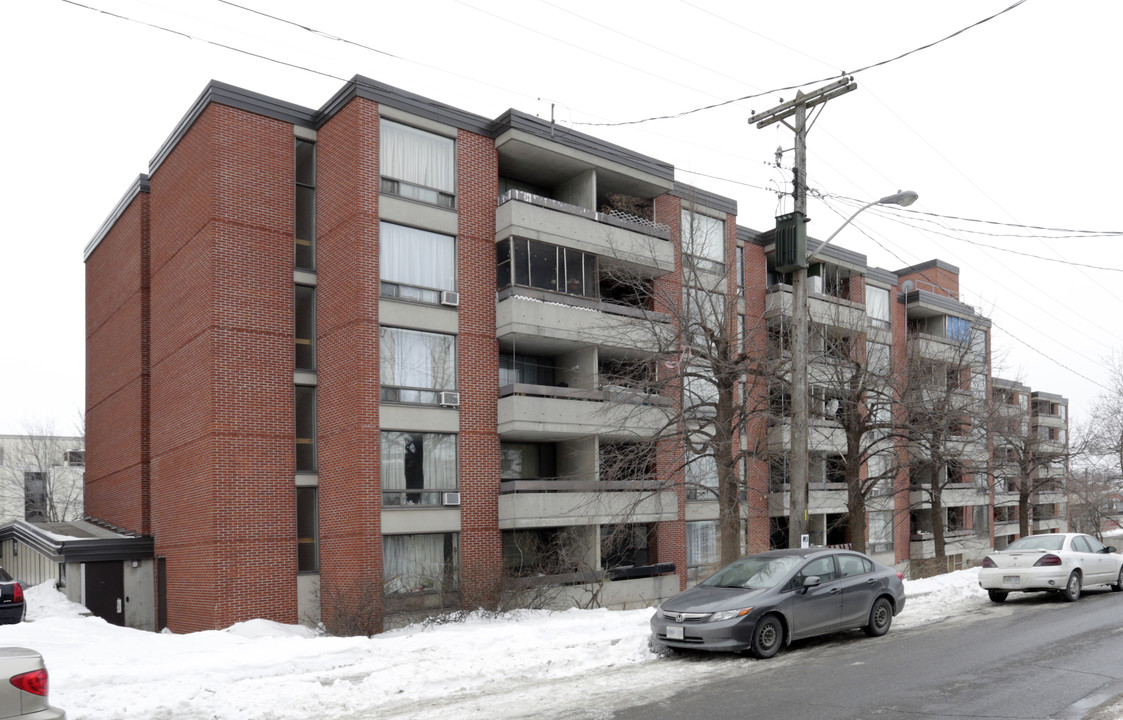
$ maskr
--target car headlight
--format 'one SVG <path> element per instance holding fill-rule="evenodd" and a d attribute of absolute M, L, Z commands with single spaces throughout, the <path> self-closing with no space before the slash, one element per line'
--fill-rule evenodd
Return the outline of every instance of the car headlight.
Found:
<path fill-rule="evenodd" d="M 716 612 L 711 615 L 708 621 L 711 622 L 716 622 L 734 619 L 746 615 L 752 611 L 753 607 L 750 606 L 745 608 L 723 611 Z"/>

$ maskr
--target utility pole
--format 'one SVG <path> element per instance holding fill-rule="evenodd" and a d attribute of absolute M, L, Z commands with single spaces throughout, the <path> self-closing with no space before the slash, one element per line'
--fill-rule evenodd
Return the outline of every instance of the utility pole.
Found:
<path fill-rule="evenodd" d="M 793 302 L 791 405 L 792 415 L 790 436 L 791 448 L 789 458 L 789 547 L 800 547 L 805 544 L 808 532 L 809 476 L 809 431 L 810 425 L 808 375 L 810 319 L 807 282 L 808 260 L 806 249 L 806 154 L 807 110 L 858 88 L 856 83 L 848 76 L 807 94 L 797 91 L 795 100 L 783 103 L 759 115 L 754 113 L 748 122 L 755 122 L 759 129 L 780 121 L 795 133 L 793 185 L 794 212 L 777 219 L 777 271 L 792 273 Z M 781 251 L 781 224 L 787 225 L 784 242 L 792 244 Z M 786 121 L 794 117 L 794 125 Z"/>

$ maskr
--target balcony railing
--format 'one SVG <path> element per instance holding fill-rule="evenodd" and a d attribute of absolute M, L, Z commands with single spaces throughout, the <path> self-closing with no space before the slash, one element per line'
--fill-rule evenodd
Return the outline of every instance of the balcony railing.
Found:
<path fill-rule="evenodd" d="M 576 492 L 582 493 L 655 491 L 667 489 L 656 480 L 622 481 L 573 480 L 537 478 L 522 478 L 516 479 L 500 480 L 500 494 Z"/>
<path fill-rule="evenodd" d="M 595 222 L 611 225 L 669 241 L 671 236 L 669 225 L 658 223 L 622 211 L 614 210 L 609 213 L 603 213 L 544 197 L 522 190 L 510 190 L 498 197 L 498 207 L 510 201 L 522 202 L 568 214 L 586 218 Z"/>
<path fill-rule="evenodd" d="M 586 389 L 519 383 L 512 383 L 499 388 L 499 397 L 522 396 L 550 398 L 596 402 L 610 402 L 640 405 L 669 406 L 673 403 L 672 399 L 625 386 L 612 386 L 602 389 Z"/>

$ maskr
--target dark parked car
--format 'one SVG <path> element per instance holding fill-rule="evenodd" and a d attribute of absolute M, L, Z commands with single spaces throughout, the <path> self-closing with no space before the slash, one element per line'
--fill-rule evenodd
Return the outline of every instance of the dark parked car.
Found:
<path fill-rule="evenodd" d="M 22 622 L 26 614 L 26 610 L 22 586 L 0 567 L 0 624 L 10 624 Z"/>
<path fill-rule="evenodd" d="M 18 718 L 22 720 L 65 720 L 67 713 L 50 705 L 48 699 L 48 690 L 49 682 L 48 673 L 41 655 L 34 650 L 18 647 L 0 647 L 0 718 Z"/>
<path fill-rule="evenodd" d="M 742 558 L 660 605 L 650 622 L 653 644 L 668 648 L 739 652 L 749 650 L 759 658 L 769 658 L 794 640 L 861 627 L 870 636 L 883 636 L 906 603 L 901 573 L 855 551 L 819 548 L 774 550 Z"/>

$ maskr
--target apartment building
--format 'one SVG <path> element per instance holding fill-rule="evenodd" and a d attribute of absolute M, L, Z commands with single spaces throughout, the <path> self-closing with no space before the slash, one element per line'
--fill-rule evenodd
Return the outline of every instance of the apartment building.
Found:
<path fill-rule="evenodd" d="M 374 631 L 446 608 L 518 602 L 641 607 L 676 593 L 716 564 L 723 501 L 735 507 L 744 552 L 786 544 L 790 430 L 783 367 L 792 316 L 791 287 L 775 269 L 773 236 L 738 225 L 735 201 L 676 181 L 672 165 L 512 109 L 492 120 L 358 76 L 316 111 L 217 82 L 211 82 L 87 246 L 87 515 L 93 520 L 155 539 L 157 612 L 174 631 L 210 629 L 258 616 L 284 622 L 357 622 Z M 958 300 L 958 269 L 939 261 L 894 272 L 867 266 L 864 255 L 827 245 L 811 271 L 813 433 L 809 523 L 813 544 L 851 544 L 846 467 L 859 468 L 869 518 L 860 540 L 877 558 L 901 566 L 947 553 L 966 563 L 990 545 L 992 496 L 972 474 L 990 461 L 985 427 L 965 422 L 932 443 L 885 430 L 911 419 L 902 378 L 915 368 L 930 382 L 921 398 L 954 409 L 989 388 L 989 323 Z M 694 442 L 728 396 L 762 412 L 737 428 L 739 497 L 718 499 L 717 466 Z M 840 407 L 854 405 L 840 371 L 858 361 L 884 383 L 868 414 L 879 419 L 858 451 L 846 440 Z M 720 389 L 698 347 L 705 343 L 749 349 L 779 368 L 766 385 L 742 379 Z M 933 484 L 943 491 L 934 508 L 947 516 L 944 553 L 930 536 Z M 716 339 L 688 326 L 700 320 L 730 333 Z"/>
<path fill-rule="evenodd" d="M 21 520 L 32 522 L 55 522 L 79 519 L 83 516 L 84 439 L 80 437 L 39 434 L 0 434 L 0 524 Z"/>

